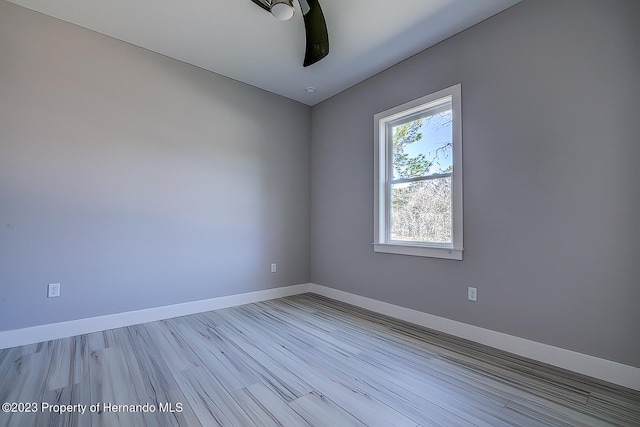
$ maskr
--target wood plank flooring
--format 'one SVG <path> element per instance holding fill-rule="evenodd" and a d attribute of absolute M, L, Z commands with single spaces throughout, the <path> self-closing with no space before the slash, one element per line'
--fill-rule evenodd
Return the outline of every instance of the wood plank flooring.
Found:
<path fill-rule="evenodd" d="M 0 402 L 35 403 L 37 412 L 0 412 L 0 426 L 460 426 L 640 426 L 640 393 L 527 360 L 494 349 L 426 329 L 312 294 L 305 294 L 270 301 L 8 349 L 0 351 Z M 52 405 L 77 405 L 64 411 Z"/>

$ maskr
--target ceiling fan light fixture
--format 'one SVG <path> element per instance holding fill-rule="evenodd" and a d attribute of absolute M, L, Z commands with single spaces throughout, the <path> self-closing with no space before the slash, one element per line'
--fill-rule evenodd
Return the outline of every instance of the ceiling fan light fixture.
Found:
<path fill-rule="evenodd" d="M 288 20 L 292 18 L 294 14 L 294 8 L 291 0 L 273 0 L 271 4 L 271 8 L 270 10 L 273 16 L 280 20 Z"/>
<path fill-rule="evenodd" d="M 318 0 L 298 0 L 304 21 L 306 43 L 305 44 L 305 54 L 303 64 L 304 68 L 319 61 L 329 54 L 329 39 L 325 19 Z M 287 20 L 292 18 L 294 14 L 293 0 L 250 0 L 254 3 L 280 20 Z"/>

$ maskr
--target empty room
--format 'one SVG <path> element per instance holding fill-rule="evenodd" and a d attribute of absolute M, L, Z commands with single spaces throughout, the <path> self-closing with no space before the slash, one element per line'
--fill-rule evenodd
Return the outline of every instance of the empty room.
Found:
<path fill-rule="evenodd" d="M 635 0 L 216 0 L 208 1 L 0 0 L 0 426 L 640 426 L 640 139 L 640 2 Z"/>

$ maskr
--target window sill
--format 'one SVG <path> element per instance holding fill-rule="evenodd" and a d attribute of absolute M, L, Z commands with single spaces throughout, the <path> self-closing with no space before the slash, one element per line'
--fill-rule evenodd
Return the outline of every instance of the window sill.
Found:
<path fill-rule="evenodd" d="M 463 260 L 463 249 L 436 247 L 432 247 L 416 245 L 379 243 L 374 243 L 374 252 L 397 254 L 403 255 L 427 257 L 436 258 L 458 260 Z"/>

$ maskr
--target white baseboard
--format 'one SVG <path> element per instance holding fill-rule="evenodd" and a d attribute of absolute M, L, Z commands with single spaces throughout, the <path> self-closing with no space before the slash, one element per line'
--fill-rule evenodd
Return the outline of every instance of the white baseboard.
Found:
<path fill-rule="evenodd" d="M 438 331 L 446 333 L 541 362 L 640 391 L 640 368 L 634 367 L 533 341 L 467 324 L 361 296 L 315 284 L 311 284 L 311 292 L 395 318 L 406 321 Z"/>
<path fill-rule="evenodd" d="M 302 284 L 178 304 L 135 311 L 127 312 L 0 332 L 0 349 L 13 347 L 155 321 L 230 307 L 277 298 L 311 292 L 373 311 L 382 314 L 499 349 L 531 359 L 640 391 L 640 368 L 630 366 L 498 332 L 361 296 L 312 283 Z"/>
<path fill-rule="evenodd" d="M 312 284 L 300 284 L 240 294 L 220 297 L 172 305 L 94 317 L 6 331 L 0 331 L 0 349 L 13 347 L 112 329 L 177 317 L 267 300 L 309 292 Z"/>

